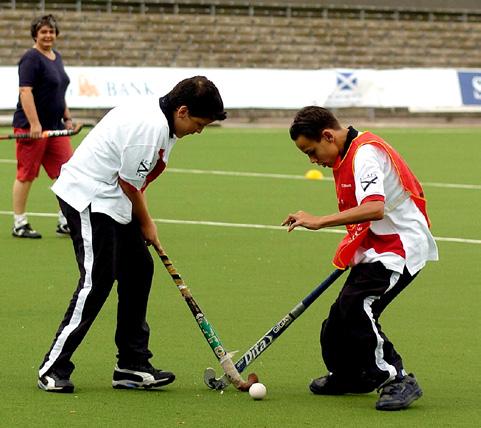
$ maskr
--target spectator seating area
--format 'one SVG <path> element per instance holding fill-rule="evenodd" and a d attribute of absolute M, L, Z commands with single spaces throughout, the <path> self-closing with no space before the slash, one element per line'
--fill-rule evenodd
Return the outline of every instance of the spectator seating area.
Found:
<path fill-rule="evenodd" d="M 128 8 L 121 11 L 47 9 L 43 12 L 38 10 L 2 8 L 0 15 L 0 66 L 15 65 L 25 49 L 33 45 L 28 31 L 32 17 L 44 13 L 54 13 L 58 18 L 61 32 L 57 45 L 63 56 L 66 65 L 109 66 L 143 66 L 297 68 L 308 69 L 338 67 L 355 68 L 444 67 L 468 68 L 481 66 L 481 15 L 445 14 L 437 16 L 430 14 L 402 14 L 386 11 L 376 13 L 354 10 L 350 13 L 306 13 L 302 16 L 294 13 L 241 13 L 225 10 L 221 13 L 208 13 L 204 5 L 200 14 L 194 10 L 154 11 L 134 11 Z"/>

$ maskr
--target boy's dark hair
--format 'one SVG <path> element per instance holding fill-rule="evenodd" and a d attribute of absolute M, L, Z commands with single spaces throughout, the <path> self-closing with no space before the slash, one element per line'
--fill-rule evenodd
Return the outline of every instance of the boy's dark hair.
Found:
<path fill-rule="evenodd" d="M 165 96 L 170 108 L 175 111 L 178 108 L 184 105 L 187 106 L 190 115 L 192 116 L 214 120 L 224 120 L 227 115 L 224 109 L 223 101 L 215 84 L 203 76 L 195 76 L 181 81 Z"/>
<path fill-rule="evenodd" d="M 292 123 L 289 131 L 291 139 L 295 141 L 302 135 L 308 138 L 320 142 L 322 130 L 329 128 L 334 129 L 339 129 L 340 125 L 336 117 L 328 110 L 324 108 L 316 106 L 308 106 L 301 109 L 296 115 Z"/>
<path fill-rule="evenodd" d="M 36 39 L 39 29 L 44 26 L 48 26 L 53 29 L 55 29 L 56 34 L 58 37 L 59 32 L 59 28 L 56 20 L 54 16 L 50 14 L 48 15 L 43 16 L 35 18 L 34 18 L 31 24 L 31 35 L 34 40 Z"/>

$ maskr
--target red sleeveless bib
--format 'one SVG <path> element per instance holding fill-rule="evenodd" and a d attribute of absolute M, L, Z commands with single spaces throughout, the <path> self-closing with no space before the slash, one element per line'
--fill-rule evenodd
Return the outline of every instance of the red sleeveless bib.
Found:
<path fill-rule="evenodd" d="M 392 162 L 405 190 L 416 205 L 424 215 L 429 226 L 430 226 L 430 221 L 427 214 L 426 205 L 423 190 L 421 185 L 409 168 L 407 164 L 402 158 L 392 147 L 379 137 L 369 132 L 364 132 L 352 141 L 347 153 L 340 163 L 333 168 L 333 172 L 336 188 L 339 210 L 342 211 L 358 206 L 355 194 L 354 169 L 354 161 L 355 155 L 358 149 L 365 144 L 372 144 L 384 151 L 388 154 Z M 370 229 L 370 221 L 358 224 L 346 225 L 347 234 L 338 246 L 333 260 L 333 264 L 340 269 L 345 269 L 349 264 L 356 251 L 363 242 L 367 240 Z"/>

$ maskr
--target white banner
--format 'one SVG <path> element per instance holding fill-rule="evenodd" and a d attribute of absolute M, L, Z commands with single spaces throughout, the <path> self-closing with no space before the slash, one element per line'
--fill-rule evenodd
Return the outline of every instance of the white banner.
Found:
<path fill-rule="evenodd" d="M 17 67 L 0 67 L 0 109 L 15 109 L 18 99 L 19 90 L 18 87 L 18 72 Z"/>
<path fill-rule="evenodd" d="M 169 91 L 182 79 L 196 75 L 205 75 L 215 83 L 222 95 L 226 108 L 296 108 L 310 104 L 323 105 L 329 95 L 335 88 L 335 78 L 331 71 L 313 70 L 238 69 L 159 68 L 80 67 L 65 67 L 71 81 L 66 95 L 67 103 L 70 108 L 110 108 L 134 97 L 140 97 L 148 95 L 164 95 Z M 0 109 L 14 109 L 18 99 L 18 77 L 16 67 L 0 67 L 0 90 L 2 94 L 0 101 Z"/>
<path fill-rule="evenodd" d="M 465 111 L 479 108 L 463 104 L 457 69 L 400 69 L 386 70 L 364 69 L 282 70 L 276 69 L 174 68 L 114 67 L 65 67 L 71 81 L 66 97 L 69 108 L 111 108 L 134 97 L 164 95 L 181 79 L 195 75 L 205 75 L 217 85 L 222 95 L 226 108 L 295 109 L 308 105 L 319 105 L 331 108 L 354 107 L 391 108 L 398 107 L 407 108 L 413 111 Z M 0 67 L 0 109 L 14 109 L 18 99 L 18 80 L 17 67 Z"/>
<path fill-rule="evenodd" d="M 339 70 L 335 70 L 336 76 L 336 89 L 331 93 L 326 102 L 326 107 L 345 107 L 406 108 L 414 110 L 418 110 L 422 108 L 427 111 L 458 109 L 462 106 L 462 102 L 456 69 L 408 69 L 380 70 Z"/>

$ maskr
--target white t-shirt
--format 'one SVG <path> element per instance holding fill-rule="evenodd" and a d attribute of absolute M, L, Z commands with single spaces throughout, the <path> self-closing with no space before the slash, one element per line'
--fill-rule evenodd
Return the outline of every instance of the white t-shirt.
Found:
<path fill-rule="evenodd" d="M 170 138 L 167 119 L 160 108 L 158 98 L 149 98 L 116 107 L 106 114 L 84 139 L 69 161 L 62 166 L 61 174 L 52 187 L 55 194 L 80 212 L 90 205 L 92 212 L 100 212 L 108 215 L 121 224 L 130 223 L 132 216 L 132 204 L 117 182 L 119 177 L 139 190 L 144 186 L 147 176 L 153 169 L 158 161 L 167 164 L 168 158 L 177 137 Z"/>
<path fill-rule="evenodd" d="M 385 209 L 383 219 L 371 222 L 371 231 L 377 235 L 386 235 L 397 234 L 401 240 L 406 258 L 389 251 L 378 253 L 372 248 L 368 249 L 360 247 L 356 252 L 353 258 L 353 264 L 381 261 L 385 267 L 401 274 L 406 266 L 411 276 L 422 269 L 428 260 L 438 260 L 438 253 L 436 244 L 423 214 L 405 191 L 389 155 L 381 149 L 371 144 L 367 144 L 359 147 L 354 160 L 354 177 L 356 185 L 356 198 L 359 205 L 367 196 L 380 195 L 384 197 Z"/>

